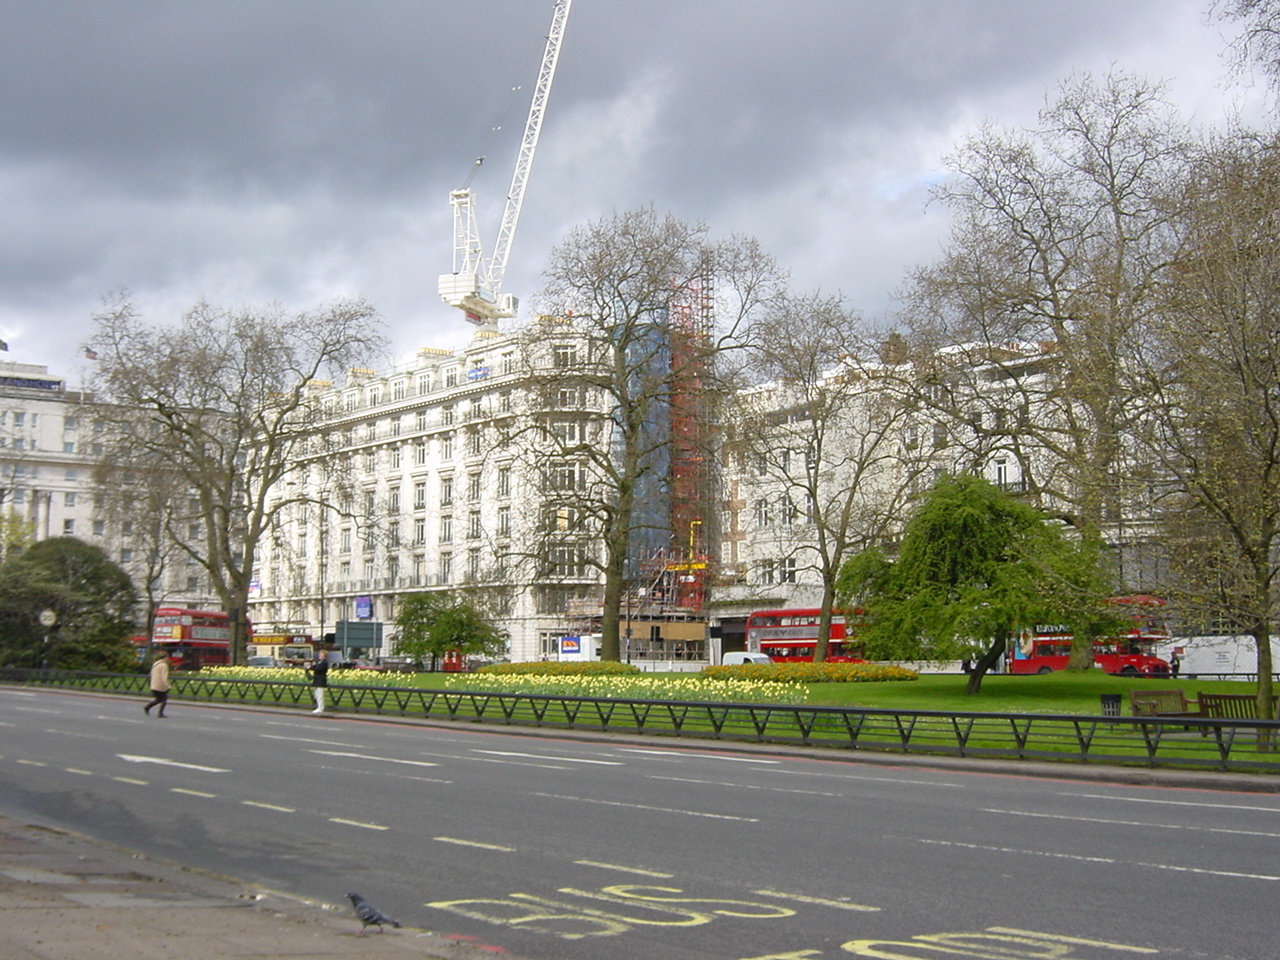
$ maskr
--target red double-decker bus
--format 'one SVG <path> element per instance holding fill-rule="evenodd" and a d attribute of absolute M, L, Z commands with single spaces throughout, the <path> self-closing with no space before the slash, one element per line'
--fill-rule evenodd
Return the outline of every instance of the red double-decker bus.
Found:
<path fill-rule="evenodd" d="M 154 648 L 164 648 L 174 660 L 177 669 L 194 670 L 206 665 L 225 665 L 230 663 L 231 626 L 226 612 L 169 607 L 160 607 L 155 610 L 151 642 Z"/>
<path fill-rule="evenodd" d="M 776 662 L 813 662 L 821 612 L 818 608 L 808 609 L 797 608 L 755 611 L 748 616 L 746 626 L 747 651 L 764 653 Z M 856 617 L 851 623 L 848 611 L 833 611 L 826 656 L 826 662 L 864 662 L 861 648 L 856 639 Z"/>
<path fill-rule="evenodd" d="M 1157 644 L 1169 642 L 1170 636 L 1161 611 L 1166 602 L 1161 598 L 1147 595 L 1111 597 L 1109 603 L 1122 607 L 1129 622 L 1127 629 L 1116 634 L 1094 639 L 1093 662 L 1107 673 L 1128 676 L 1169 676 L 1169 663 L 1153 653 Z M 1073 635 L 1069 627 L 1062 625 L 1037 625 L 1033 630 L 1025 631 L 1008 655 L 1008 672 L 1012 674 L 1045 674 L 1065 669 L 1071 650 Z"/>

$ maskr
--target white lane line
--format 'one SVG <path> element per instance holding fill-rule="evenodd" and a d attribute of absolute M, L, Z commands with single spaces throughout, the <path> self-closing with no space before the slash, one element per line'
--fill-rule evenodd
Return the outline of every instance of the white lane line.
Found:
<path fill-rule="evenodd" d="M 995 926 L 986 928 L 987 932 L 1040 939 L 1056 942 L 1095 947 L 1115 951 L 1124 951 L 1145 954 L 1155 954 L 1160 952 L 1155 949 L 1075 937 L 1039 932 L 1016 928 Z"/>
<path fill-rule="evenodd" d="M 968 789 L 966 784 L 935 781 L 925 781 L 900 777 L 869 776 L 854 774 L 835 774 L 824 772 L 790 769 L 769 771 L 779 776 L 804 777 L 861 783 L 866 782 L 882 782 L 943 788 Z"/>
<path fill-rule="evenodd" d="M 135 785 L 149 785 L 149 781 L 139 779 L 117 776 L 113 776 L 112 779 L 119 782 Z"/>
<path fill-rule="evenodd" d="M 520 766 L 554 770 L 569 770 L 567 766 L 548 763 L 538 763 L 490 757 L 474 756 L 463 754 L 448 754 L 426 751 L 418 751 L 419 755 L 426 756 L 436 756 L 448 761 L 456 761 Z"/>
<path fill-rule="evenodd" d="M 1280 838 L 1280 833 L 1274 832 L 1241 830 L 1228 828 L 1200 827 L 1178 824 L 1164 824 L 1145 821 L 1133 821 L 1092 817 L 1072 816 L 1003 809 L 984 808 L 983 812 L 1005 815 L 1115 825 L 1175 830 L 1179 830 L 1272 838 Z"/>
<path fill-rule="evenodd" d="M 662 757 L 671 757 L 722 760 L 732 762 L 750 763 L 768 765 L 778 764 L 782 762 L 778 760 L 699 753 L 653 749 L 635 748 L 620 748 L 619 752 L 635 753 L 649 756 Z"/>
<path fill-rule="evenodd" d="M 28 765 L 40 767 L 44 767 L 48 765 L 46 762 L 36 761 L 21 758 L 16 760 L 16 763 L 24 765 Z"/>
<path fill-rule="evenodd" d="M 19 712 L 28 712 L 55 715 L 64 715 L 62 710 L 35 707 L 15 706 L 12 709 Z"/>
<path fill-rule="evenodd" d="M 1114 865 L 1125 865 L 1177 872 L 1234 878 L 1280 881 L 1280 876 L 1229 871 L 1136 861 L 1124 861 L 1114 858 L 1077 855 L 1056 852 L 1022 849 L 1009 847 L 917 838 L 917 842 L 929 845 L 937 845 L 1004 853 Z"/>
<path fill-rule="evenodd" d="M 387 826 L 373 823 L 357 821 L 348 819 L 332 817 L 328 821 L 336 823 L 370 830 L 383 831 L 391 829 Z"/>
<path fill-rule="evenodd" d="M 505 846 L 444 836 L 436 836 L 431 839 L 439 842 L 502 852 L 515 852 L 516 848 Z"/>
<path fill-rule="evenodd" d="M 359 745 L 343 742 L 331 741 L 319 739 L 266 734 L 259 734 L 259 738 L 287 741 L 346 747 L 354 749 Z"/>
<path fill-rule="evenodd" d="M 626 765 L 621 761 L 612 761 L 592 759 L 587 759 L 559 756 L 550 756 L 510 751 L 504 751 L 477 749 L 473 748 L 472 752 L 502 757 L 510 757 L 561 762 L 617 766 Z"/>
<path fill-rule="evenodd" d="M 789 900 L 803 903 L 826 906 L 860 912 L 878 912 L 883 908 L 875 906 L 854 903 L 846 899 L 834 898 L 825 898 L 777 891 L 765 889 L 753 891 L 756 895 Z"/>
<path fill-rule="evenodd" d="M 398 764 L 426 767 L 434 767 L 439 765 L 433 762 L 410 760 L 370 755 L 358 752 L 349 752 L 314 750 L 307 750 L 306 752 L 327 756 L 353 758 Z"/>
<path fill-rule="evenodd" d="M 242 800 L 241 803 L 248 806 L 280 812 L 291 813 L 297 812 L 295 808 L 286 807 L 268 803 L 248 800 Z"/>
<path fill-rule="evenodd" d="M 696 817 L 726 820 L 742 822 L 760 822 L 758 818 L 729 815 L 655 806 L 625 802 L 536 792 L 532 792 L 528 795 L 553 799 L 595 804 L 666 813 L 678 814 Z"/>
<path fill-rule="evenodd" d="M 164 758 L 122 754 L 116 754 L 120 758 L 131 763 L 147 763 L 196 770 L 204 772 L 231 772 L 229 769 L 186 763 L 171 760 Z"/>
<path fill-rule="evenodd" d="M 575 860 L 574 864 L 593 867 L 643 876 L 664 879 L 672 879 L 675 875 L 667 873 L 588 860 Z"/>
<path fill-rule="evenodd" d="M 1280 813 L 1280 806 L 1273 806 L 1269 807 L 1238 804 L 1232 804 L 1169 800 L 1153 798 L 1122 797 L 1102 795 L 1067 793 L 1062 793 L 1061 796 L 1075 797 L 1136 803 L 1156 804 L 1218 809 L 1242 810 Z"/>
<path fill-rule="evenodd" d="M 806 790 L 796 788 L 776 787 L 761 785 L 717 781 L 656 775 L 647 775 L 646 779 L 684 783 L 721 786 L 743 789 L 831 797 L 840 797 L 844 795 L 839 792 Z"/>
<path fill-rule="evenodd" d="M 216 794 L 184 788 L 170 788 L 170 792 L 206 798 L 216 798 Z"/>
<path fill-rule="evenodd" d="M 80 775 L 91 776 L 93 775 L 91 771 L 75 768 L 64 768 L 65 772 Z"/>

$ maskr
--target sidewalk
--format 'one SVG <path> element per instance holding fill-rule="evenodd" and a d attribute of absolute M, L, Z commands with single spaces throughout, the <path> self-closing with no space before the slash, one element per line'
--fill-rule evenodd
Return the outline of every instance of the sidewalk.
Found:
<path fill-rule="evenodd" d="M 299 901 L 119 849 L 82 836 L 29 826 L 0 816 L 0 960 L 332 960 L 410 960 L 415 957 L 469 960 L 505 953 L 501 948 L 445 937 L 406 927 L 379 934 L 374 927 L 363 937 L 350 905 L 324 905 Z"/>

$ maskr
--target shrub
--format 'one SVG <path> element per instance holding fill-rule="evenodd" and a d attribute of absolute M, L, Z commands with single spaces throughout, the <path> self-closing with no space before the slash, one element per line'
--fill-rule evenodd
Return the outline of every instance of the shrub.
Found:
<path fill-rule="evenodd" d="M 793 683 L 912 681 L 918 679 L 917 671 L 891 664 L 869 663 L 823 662 L 819 663 L 797 663 L 753 664 L 709 666 L 703 670 L 703 676 L 720 680 L 752 680 L 760 682 Z"/>

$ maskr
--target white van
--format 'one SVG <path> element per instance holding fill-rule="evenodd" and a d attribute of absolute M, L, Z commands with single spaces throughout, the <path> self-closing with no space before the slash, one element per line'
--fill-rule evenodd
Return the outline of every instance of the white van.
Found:
<path fill-rule="evenodd" d="M 773 662 L 765 653 L 754 652 L 735 651 L 724 654 L 721 665 L 766 664 L 770 664 Z"/>

